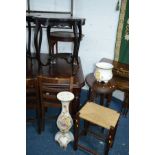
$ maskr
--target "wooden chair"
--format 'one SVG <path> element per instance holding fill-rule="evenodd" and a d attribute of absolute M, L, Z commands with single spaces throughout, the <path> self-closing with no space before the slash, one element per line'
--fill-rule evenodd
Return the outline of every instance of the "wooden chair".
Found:
<path fill-rule="evenodd" d="M 74 126 L 75 131 L 74 132 L 74 139 L 75 137 L 74 144 L 74 150 L 77 150 L 78 147 L 85 150 L 86 151 L 95 155 L 97 155 L 97 152 L 80 144 L 79 143 L 79 137 L 83 135 L 86 135 L 87 132 L 95 136 L 97 139 L 102 140 L 106 143 L 106 147 L 104 150 L 105 154 L 108 155 L 109 150 L 112 146 L 114 142 L 114 139 L 117 127 L 118 122 L 120 115 L 119 113 L 109 108 L 105 107 L 104 107 L 93 102 L 87 102 L 78 113 L 76 117 L 76 120 Z M 79 131 L 80 119 L 84 119 L 83 120 L 101 127 L 108 129 L 108 131 L 109 131 L 107 136 L 102 137 L 97 134 L 93 132 L 88 130 L 88 127 L 87 129 L 85 128 L 79 135 Z"/>
<path fill-rule="evenodd" d="M 41 129 L 40 124 L 40 112 L 39 101 L 38 90 L 37 79 L 35 78 L 27 78 L 26 81 L 26 110 L 30 109 L 34 109 L 36 112 L 36 116 L 32 118 L 31 118 L 27 116 L 26 115 L 26 120 L 27 122 L 30 121 L 36 120 L 37 122 L 38 133 L 40 133 Z"/>
<path fill-rule="evenodd" d="M 56 98 L 58 92 L 65 91 L 71 91 L 72 93 L 73 87 L 73 77 L 60 78 L 54 77 L 39 76 L 38 78 L 40 91 L 40 95 L 41 113 L 41 130 L 43 131 L 45 127 L 45 111 L 46 109 L 51 107 L 56 108 L 60 108 L 61 106 L 60 101 L 58 101 L 57 96 Z"/>

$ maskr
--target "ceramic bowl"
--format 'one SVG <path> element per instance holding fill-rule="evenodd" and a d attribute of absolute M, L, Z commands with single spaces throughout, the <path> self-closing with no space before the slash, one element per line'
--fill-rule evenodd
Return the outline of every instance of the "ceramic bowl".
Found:
<path fill-rule="evenodd" d="M 113 65 L 109 63 L 103 62 L 100 62 L 96 63 L 96 66 L 94 74 L 95 77 L 98 82 L 102 82 L 105 81 L 103 82 L 108 83 L 108 81 L 112 79 L 113 75 L 112 71 L 113 67 Z"/>

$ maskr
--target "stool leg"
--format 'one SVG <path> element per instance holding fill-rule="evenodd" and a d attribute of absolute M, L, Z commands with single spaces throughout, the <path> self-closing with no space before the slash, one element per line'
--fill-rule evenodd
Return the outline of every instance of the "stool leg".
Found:
<path fill-rule="evenodd" d="M 90 124 L 89 122 L 84 120 L 84 134 L 86 137 Z"/>
<path fill-rule="evenodd" d="M 107 140 L 106 141 L 105 155 L 108 155 L 109 149 L 112 148 L 114 141 L 115 136 L 117 127 L 118 126 L 118 122 L 115 127 L 114 129 L 114 127 L 110 127 L 110 128 Z"/>
<path fill-rule="evenodd" d="M 74 125 L 74 140 L 73 149 L 76 150 L 77 150 L 78 146 L 79 132 L 79 127 L 80 123 L 78 122 L 80 122 L 79 118 L 79 114 L 77 114 L 75 118 Z"/>

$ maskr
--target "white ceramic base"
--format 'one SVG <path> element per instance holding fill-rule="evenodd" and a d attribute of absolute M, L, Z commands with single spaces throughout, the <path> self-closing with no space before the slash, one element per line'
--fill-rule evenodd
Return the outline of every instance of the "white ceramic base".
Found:
<path fill-rule="evenodd" d="M 55 139 L 60 145 L 60 147 L 64 148 L 65 150 L 69 142 L 74 141 L 74 139 L 73 135 L 70 131 L 65 133 L 59 132 L 57 132 L 56 136 L 55 134 Z"/>
<path fill-rule="evenodd" d="M 59 143 L 62 148 L 66 149 L 67 146 L 69 142 L 73 141 L 74 139 L 73 134 L 69 131 L 72 126 L 73 122 L 73 121 L 69 113 L 69 106 L 70 100 L 71 102 L 74 98 L 74 94 L 70 92 L 66 91 L 62 91 L 64 92 L 59 92 L 57 95 L 58 100 L 60 100 L 62 104 L 62 110 L 57 120 L 57 125 L 60 131 L 55 135 L 55 140 Z"/>

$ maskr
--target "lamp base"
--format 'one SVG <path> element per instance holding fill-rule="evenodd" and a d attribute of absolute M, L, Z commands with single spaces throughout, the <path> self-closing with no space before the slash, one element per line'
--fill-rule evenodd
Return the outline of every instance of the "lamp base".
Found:
<path fill-rule="evenodd" d="M 59 131 L 59 133 L 58 131 L 56 135 L 55 136 L 55 140 L 60 144 L 60 148 L 61 146 L 63 149 L 67 149 L 66 148 L 69 142 L 74 141 L 74 139 L 73 135 L 70 131 L 65 133 L 63 133 Z"/>

